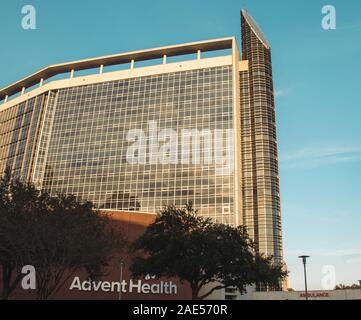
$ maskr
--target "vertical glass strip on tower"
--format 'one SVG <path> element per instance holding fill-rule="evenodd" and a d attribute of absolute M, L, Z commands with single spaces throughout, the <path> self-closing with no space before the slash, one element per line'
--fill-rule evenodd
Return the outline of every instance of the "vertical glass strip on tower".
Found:
<path fill-rule="evenodd" d="M 269 44 L 257 25 L 246 11 L 242 10 L 241 15 L 242 50 L 242 60 L 248 60 L 249 70 L 240 72 L 241 106 L 241 131 L 242 169 L 243 219 L 255 241 L 258 251 L 269 255 L 274 255 L 275 261 L 282 262 L 282 244 L 278 162 L 276 128 L 275 109 L 272 74 L 271 52 Z"/>

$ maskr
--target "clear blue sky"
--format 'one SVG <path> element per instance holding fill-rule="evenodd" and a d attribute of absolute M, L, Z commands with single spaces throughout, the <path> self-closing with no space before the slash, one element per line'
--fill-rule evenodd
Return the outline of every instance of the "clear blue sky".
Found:
<path fill-rule="evenodd" d="M 199 1 L 193 0 L 143 0 L 123 1 L 117 0 L 87 1 L 83 0 L 37 1 L 2 0 L 0 6 L 1 17 L 0 24 L 0 88 L 47 65 L 72 60 L 178 43 L 235 35 L 239 39 L 240 35 L 239 10 L 246 7 L 262 28 L 271 44 L 273 57 L 274 81 L 277 94 L 277 116 L 280 158 L 284 245 L 285 256 L 290 272 L 291 286 L 296 289 L 303 289 L 302 265 L 297 257 L 301 253 L 311 255 L 308 266 L 310 288 L 321 289 L 322 267 L 328 265 L 335 266 L 337 283 L 354 283 L 361 278 L 361 125 L 361 80 L 361 2 L 357 0 L 306 0 L 300 1 L 278 0 Z M 335 5 L 337 12 L 337 30 L 326 31 L 321 28 L 321 7 L 327 4 Z M 37 30 L 22 30 L 21 25 L 21 7 L 26 4 L 32 4 L 37 10 Z"/>

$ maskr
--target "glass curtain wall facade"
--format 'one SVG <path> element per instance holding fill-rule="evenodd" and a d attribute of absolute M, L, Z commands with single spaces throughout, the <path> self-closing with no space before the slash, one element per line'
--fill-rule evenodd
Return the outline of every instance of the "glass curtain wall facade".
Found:
<path fill-rule="evenodd" d="M 226 223 L 235 223 L 233 216 L 233 172 L 228 175 L 216 175 L 216 164 L 192 163 L 182 163 L 181 159 L 183 144 L 181 132 L 188 130 L 208 131 L 212 137 L 215 129 L 227 130 L 232 128 L 232 66 L 212 68 L 150 76 L 71 88 L 62 89 L 57 92 L 57 99 L 47 153 L 43 179 L 39 179 L 45 189 L 53 193 L 60 192 L 76 195 L 80 198 L 93 201 L 100 209 L 134 210 L 153 213 L 160 209 L 163 205 L 173 203 L 179 206 L 191 200 L 200 213 Z M 156 126 L 156 136 L 164 129 L 173 129 L 178 135 L 177 140 L 178 148 L 172 151 L 177 153 L 169 164 L 158 161 L 152 164 L 148 155 L 153 132 L 150 132 L 150 125 Z M 127 152 L 132 144 L 126 136 L 133 129 L 143 131 L 146 138 L 147 156 L 144 163 L 128 163 Z M 206 152 L 215 146 L 211 145 L 203 145 L 201 152 Z M 224 207 L 230 208 L 226 213 Z"/>
<path fill-rule="evenodd" d="M 15 176 L 24 180 L 30 179 L 34 163 L 34 156 L 37 150 L 40 133 L 41 124 L 45 105 L 47 100 L 47 94 L 42 94 L 12 107 L 0 111 L 0 172 L 3 173 L 6 167 L 10 168 Z"/>
<path fill-rule="evenodd" d="M 242 161 L 242 187 L 243 201 L 242 212 L 244 224 L 248 226 L 250 234 L 254 240 L 258 250 L 269 255 L 273 255 L 278 262 L 282 262 L 282 244 L 280 198 L 277 143 L 274 94 L 273 88 L 271 54 L 270 46 L 259 28 L 246 11 L 241 10 L 242 60 L 248 60 L 249 65 L 248 70 L 240 72 L 241 107 L 241 139 Z"/>
<path fill-rule="evenodd" d="M 17 177 L 34 182 L 37 186 L 54 194 L 58 193 L 75 194 L 79 199 L 90 200 L 100 209 L 137 211 L 154 213 L 167 204 L 182 205 L 191 200 L 199 213 L 223 223 L 236 224 L 234 190 L 235 179 L 233 170 L 219 173 L 219 169 L 224 168 L 224 161 L 220 164 L 213 161 L 217 149 L 226 158 L 225 152 L 233 152 L 229 147 L 229 135 L 233 135 L 233 67 L 230 63 L 225 65 L 143 76 L 52 90 L 3 110 L 0 114 L 0 168 L 2 173 L 8 166 Z M 146 154 L 144 161 L 132 162 L 126 156 L 134 142 L 128 135 L 133 130 L 139 130 L 144 133 Z M 164 149 L 169 159 L 164 161 L 158 157 L 156 161 L 150 160 L 150 149 L 155 139 L 159 150 Z M 184 148 L 188 148 L 188 160 L 183 162 Z M 175 136 L 160 137 L 169 129 Z M 167 150 L 167 142 L 177 146 Z M 210 163 L 205 158 L 207 154 L 211 155 Z M 193 148 L 199 144 L 199 150 Z"/>

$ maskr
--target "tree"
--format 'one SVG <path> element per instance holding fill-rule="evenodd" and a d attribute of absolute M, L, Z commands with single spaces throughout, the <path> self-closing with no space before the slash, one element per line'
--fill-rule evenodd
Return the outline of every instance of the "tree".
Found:
<path fill-rule="evenodd" d="M 361 289 L 361 286 L 357 284 L 348 285 L 342 284 L 337 285 L 335 286 L 335 290 L 339 290 L 352 289 Z"/>
<path fill-rule="evenodd" d="M 105 268 L 108 264 L 108 261 L 116 255 L 121 253 L 121 249 L 125 246 L 125 241 L 120 233 L 114 229 L 111 225 L 109 217 L 102 214 L 94 208 L 92 202 L 80 202 L 72 195 L 60 195 L 50 198 L 48 204 L 51 214 L 46 217 L 43 221 L 43 225 L 35 241 L 35 245 L 38 250 L 37 259 L 35 263 L 37 272 L 37 290 L 39 299 L 47 299 L 58 291 L 69 278 L 76 272 L 83 269 L 87 272 L 89 278 L 94 279 L 101 277 L 105 274 Z"/>
<path fill-rule="evenodd" d="M 23 184 L 17 180 L 12 180 L 10 169 L 7 168 L 0 180 L 0 263 L 2 278 L 2 291 L 1 295 L 2 299 L 7 299 L 11 293 L 17 286 L 22 278 L 21 269 L 23 265 L 31 264 L 31 252 L 32 236 L 34 235 L 29 227 L 36 219 L 34 214 L 40 208 L 34 208 L 42 202 L 43 197 L 31 184 Z"/>
<path fill-rule="evenodd" d="M 109 260 L 123 248 L 125 241 L 121 234 L 112 227 L 109 217 L 95 210 L 92 203 L 79 201 L 72 195 L 63 195 L 51 196 L 45 192 L 38 191 L 31 183 L 24 183 L 19 180 L 11 178 L 10 171 L 7 170 L 0 182 L 0 261 L 3 289 L 2 298 L 6 300 L 22 279 L 20 271 L 23 266 L 29 264 L 35 267 L 36 273 L 37 295 L 38 299 L 48 299 L 51 295 L 56 293 L 62 286 L 76 271 L 85 270 L 91 279 L 102 276 Z"/>
<path fill-rule="evenodd" d="M 134 257 L 130 269 L 133 275 L 137 277 L 148 274 L 152 274 L 159 277 L 178 277 L 182 282 L 186 281 L 190 284 L 193 299 L 204 299 L 215 291 L 231 286 L 237 287 L 242 293 L 246 291 L 246 286 L 256 283 L 261 283 L 272 288 L 279 288 L 280 281 L 288 274 L 283 269 L 283 265 L 274 265 L 273 259 L 256 253 L 252 242 L 244 226 L 234 227 L 223 224 L 214 223 L 211 219 L 198 216 L 190 203 L 181 208 L 171 205 L 164 208 L 142 236 L 135 241 L 132 249 L 136 251 L 140 250 L 144 253 Z M 200 294 L 202 288 L 209 283 L 218 283 L 203 294 Z"/>

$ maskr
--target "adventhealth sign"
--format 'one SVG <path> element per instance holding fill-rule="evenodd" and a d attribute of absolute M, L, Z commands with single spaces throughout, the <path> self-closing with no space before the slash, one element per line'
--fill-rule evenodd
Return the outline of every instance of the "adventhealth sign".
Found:
<path fill-rule="evenodd" d="M 93 281 L 89 280 L 81 281 L 79 277 L 75 277 L 70 286 L 68 290 L 91 291 L 116 292 L 120 292 L 120 289 L 124 293 L 152 294 L 158 294 L 177 295 L 177 286 L 171 281 L 169 282 L 161 281 L 158 283 L 145 283 L 141 280 L 136 281 L 131 279 L 127 282 L 126 280 L 121 281 Z"/>

